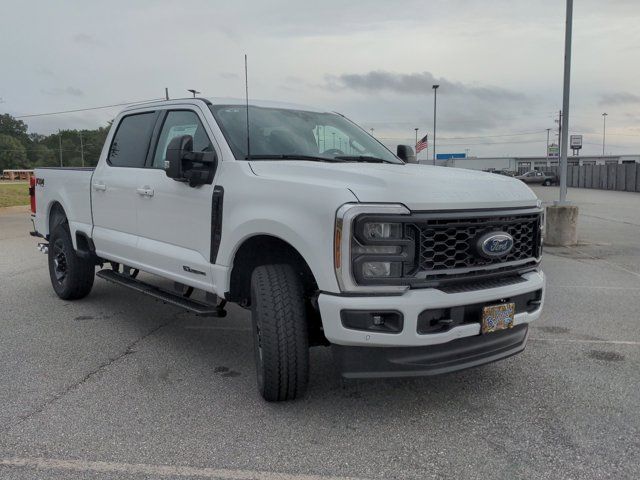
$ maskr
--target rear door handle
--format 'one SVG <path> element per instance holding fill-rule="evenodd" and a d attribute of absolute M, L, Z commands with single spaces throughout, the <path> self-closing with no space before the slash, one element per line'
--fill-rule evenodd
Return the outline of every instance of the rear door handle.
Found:
<path fill-rule="evenodd" d="M 148 197 L 152 197 L 154 194 L 154 190 L 147 186 L 143 187 L 141 187 L 136 189 L 136 191 L 139 195 Z"/>
<path fill-rule="evenodd" d="M 106 191 L 106 185 L 103 183 L 93 183 L 93 186 L 95 190 L 100 191 Z"/>

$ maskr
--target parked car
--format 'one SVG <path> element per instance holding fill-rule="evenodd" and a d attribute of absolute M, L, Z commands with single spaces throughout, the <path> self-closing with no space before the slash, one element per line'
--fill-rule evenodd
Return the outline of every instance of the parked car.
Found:
<path fill-rule="evenodd" d="M 48 254 L 49 274 L 55 294 L 68 301 L 89 295 L 96 276 L 200 315 L 224 316 L 227 301 L 251 310 L 254 355 L 259 393 L 269 402 L 300 397 L 308 384 L 309 346 L 331 346 L 338 369 L 346 378 L 434 375 L 492 362 L 524 351 L 529 324 L 541 316 L 546 278 L 540 270 L 542 247 L 542 211 L 540 201 L 526 185 L 511 178 L 475 171 L 406 163 L 346 117 L 320 109 L 295 108 L 288 104 L 253 102 L 248 111 L 242 102 L 196 99 L 163 101 L 128 107 L 115 118 L 96 168 L 37 168 L 33 182 L 33 235 L 45 238 L 38 248 Z M 177 291 L 159 287 L 153 276 L 175 282 Z"/>
<path fill-rule="evenodd" d="M 545 186 L 549 186 L 553 184 L 557 184 L 558 180 L 557 176 L 553 172 L 531 171 L 514 177 L 526 183 L 531 184 L 540 184 Z"/>

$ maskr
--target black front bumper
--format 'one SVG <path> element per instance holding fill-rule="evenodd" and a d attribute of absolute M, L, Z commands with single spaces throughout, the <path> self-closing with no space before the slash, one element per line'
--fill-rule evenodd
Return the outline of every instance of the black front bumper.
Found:
<path fill-rule="evenodd" d="M 522 324 L 508 330 L 454 340 L 443 344 L 415 347 L 367 347 L 332 345 L 334 360 L 344 378 L 370 378 L 438 375 L 481 365 L 502 359 L 520 353 L 525 349 L 528 332 L 528 324 Z"/>

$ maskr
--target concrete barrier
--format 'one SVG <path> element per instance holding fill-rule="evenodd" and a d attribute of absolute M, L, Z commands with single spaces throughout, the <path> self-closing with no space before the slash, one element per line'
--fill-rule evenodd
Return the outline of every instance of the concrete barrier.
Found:
<path fill-rule="evenodd" d="M 635 163 L 631 164 L 624 164 L 625 170 L 625 190 L 631 192 L 636 191 L 636 187 L 637 165 L 638 164 Z"/>

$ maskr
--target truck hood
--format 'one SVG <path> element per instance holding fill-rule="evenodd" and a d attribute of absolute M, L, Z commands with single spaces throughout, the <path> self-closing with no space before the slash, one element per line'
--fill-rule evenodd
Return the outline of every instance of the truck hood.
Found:
<path fill-rule="evenodd" d="M 411 164 L 398 165 L 390 164 L 355 163 L 317 163 L 305 161 L 251 161 L 250 166 L 255 175 L 281 181 L 286 181 L 309 184 L 310 192 L 314 185 L 323 185 L 331 187 L 343 187 L 350 190 L 362 203 L 401 203 L 412 210 L 469 209 L 512 207 L 527 207 L 536 205 L 537 197 L 529 187 L 519 180 L 495 174 L 464 169 Z"/>

